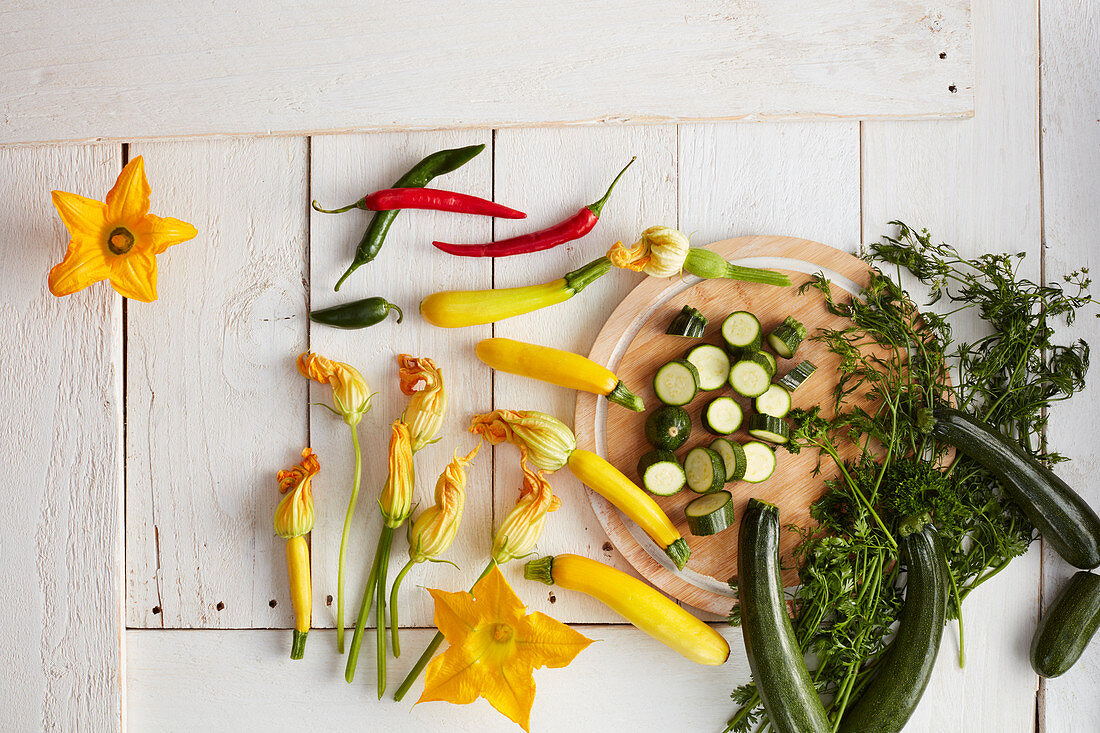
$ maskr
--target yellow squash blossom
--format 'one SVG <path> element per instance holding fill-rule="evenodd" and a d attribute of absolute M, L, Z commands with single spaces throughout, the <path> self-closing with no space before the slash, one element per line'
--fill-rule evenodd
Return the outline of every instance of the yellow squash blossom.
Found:
<path fill-rule="evenodd" d="M 301 375 L 318 383 L 331 385 L 333 392 L 333 399 L 336 410 L 348 425 L 353 427 L 358 424 L 365 413 L 370 409 L 371 395 L 368 385 L 358 370 L 345 363 L 329 359 L 313 352 L 307 352 L 300 355 L 297 360 L 297 368 Z"/>
<path fill-rule="evenodd" d="M 438 556 L 447 550 L 453 542 L 462 516 L 465 499 L 466 480 L 465 467 L 472 463 L 480 448 L 480 444 L 463 457 L 459 457 L 456 451 L 452 460 L 439 477 L 435 489 L 435 504 L 422 512 L 410 525 L 408 531 L 409 554 L 411 563 L 419 563 Z"/>
<path fill-rule="evenodd" d="M 277 478 L 280 492 L 285 495 L 275 511 L 274 524 L 276 535 L 288 539 L 286 551 L 292 603 L 295 613 L 295 625 L 292 642 L 291 659 L 299 659 L 303 657 L 305 642 L 311 626 L 312 592 L 309 547 L 304 536 L 312 530 L 314 522 L 314 510 L 311 487 L 311 480 L 320 470 L 318 459 L 309 447 L 302 451 L 302 461 L 290 469 L 278 471 Z"/>
<path fill-rule="evenodd" d="M 681 272 L 690 248 L 689 239 L 677 230 L 662 226 L 654 226 L 646 229 L 634 246 L 629 248 L 618 242 L 608 251 L 607 256 L 615 267 L 637 271 L 642 271 L 649 275 L 657 277 L 670 277 Z"/>
<path fill-rule="evenodd" d="M 166 251 L 168 247 L 194 238 L 197 234 L 195 227 L 178 219 L 149 215 L 151 189 L 145 174 L 143 159 L 140 155 L 127 163 L 103 202 L 62 191 L 52 191 L 53 202 L 71 237 L 64 259 L 50 271 L 48 278 L 49 290 L 56 296 L 69 295 L 103 279 L 109 279 L 113 288 L 123 296 L 145 302 L 157 300 L 157 256 Z"/>
<path fill-rule="evenodd" d="M 496 410 L 492 412 L 475 416 L 471 424 L 470 431 L 489 441 L 493 446 L 506 441 L 519 447 L 524 458 L 537 467 L 549 471 L 555 471 L 565 465 L 569 455 L 576 447 L 576 438 L 573 433 L 564 423 L 545 413 L 534 411 Z"/>
<path fill-rule="evenodd" d="M 547 513 L 557 510 L 561 505 L 561 499 L 554 495 L 549 483 L 540 473 L 529 469 L 525 462 L 521 461 L 521 468 L 523 472 L 523 483 L 517 503 L 501 524 L 494 537 L 491 558 L 494 563 L 501 564 L 531 553 L 541 534 Z"/>
<path fill-rule="evenodd" d="M 447 397 L 442 372 L 430 357 L 415 358 L 405 353 L 398 356 L 400 388 L 403 394 L 411 397 L 402 419 L 409 425 L 413 452 L 418 451 L 435 440 L 443 420 L 447 404 Z"/>
<path fill-rule="evenodd" d="M 500 570 L 494 567 L 473 586 L 472 593 L 428 589 L 435 602 L 434 622 L 450 646 L 445 652 L 432 660 L 427 669 L 424 691 L 418 702 L 447 701 L 456 704 L 468 704 L 483 696 L 495 709 L 528 731 L 535 691 L 533 670 L 543 667 L 564 668 L 593 641 L 543 613 L 525 614 L 526 608 L 508 584 Z"/>
<path fill-rule="evenodd" d="M 379 505 L 387 527 L 397 528 L 406 520 L 411 512 L 414 483 L 414 471 L 409 428 L 403 421 L 398 420 L 393 423 L 388 456 L 389 473 L 379 499 Z"/>

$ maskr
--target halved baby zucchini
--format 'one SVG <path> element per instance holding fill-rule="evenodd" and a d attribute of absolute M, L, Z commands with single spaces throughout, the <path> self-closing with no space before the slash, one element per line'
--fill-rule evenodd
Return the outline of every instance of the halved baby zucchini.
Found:
<path fill-rule="evenodd" d="M 781 418 L 788 414 L 792 406 L 791 395 L 785 387 L 779 384 L 772 384 L 765 393 L 755 398 L 755 410 L 761 414 Z"/>
<path fill-rule="evenodd" d="M 735 520 L 734 506 L 732 500 L 732 495 L 727 491 L 721 490 L 714 493 L 699 497 L 688 504 L 685 508 L 685 515 L 691 534 L 698 536 L 706 536 L 713 535 L 732 526 Z"/>
<path fill-rule="evenodd" d="M 748 423 L 748 433 L 756 438 L 777 444 L 786 444 L 789 439 L 789 427 L 784 419 L 770 415 L 757 413 L 751 416 Z"/>
<path fill-rule="evenodd" d="M 695 366 L 699 375 L 699 388 L 707 391 L 719 389 L 725 384 L 728 377 L 730 366 L 730 358 L 724 350 L 711 344 L 701 344 L 691 349 L 686 355 L 686 360 Z"/>
<path fill-rule="evenodd" d="M 759 349 L 762 343 L 762 328 L 758 319 L 752 313 L 745 311 L 737 311 L 729 315 L 723 322 L 721 329 L 722 337 L 731 352 L 744 349 Z"/>
<path fill-rule="evenodd" d="M 725 482 L 725 464 L 720 454 L 708 448 L 697 447 L 688 452 L 684 461 L 684 467 L 688 487 L 694 492 L 703 494 L 712 493 L 721 489 Z"/>
<path fill-rule="evenodd" d="M 758 441 L 749 441 L 742 446 L 746 460 L 746 468 L 743 478 L 746 482 L 755 483 L 763 482 L 773 474 L 777 463 L 774 450 L 766 444 Z"/>
<path fill-rule="evenodd" d="M 694 338 L 703 337 L 708 321 L 698 310 L 686 304 L 681 311 L 674 317 L 665 334 Z"/>
<path fill-rule="evenodd" d="M 649 413 L 645 425 L 645 434 L 647 439 L 655 448 L 671 451 L 677 450 L 687 441 L 691 428 L 691 421 L 687 412 L 681 407 L 669 405 L 664 405 Z"/>
<path fill-rule="evenodd" d="M 740 427 L 743 417 L 742 407 L 732 398 L 725 395 L 711 400 L 703 409 L 702 418 L 706 429 L 715 435 L 728 435 L 734 432 Z"/>
<path fill-rule="evenodd" d="M 816 365 L 809 361 L 802 361 L 793 368 L 785 375 L 779 379 L 779 383 L 789 391 L 792 392 L 799 388 L 817 369 Z"/>
<path fill-rule="evenodd" d="M 670 496 L 680 491 L 686 483 L 686 475 L 675 454 L 670 451 L 657 449 L 644 454 L 639 461 L 637 469 L 643 486 L 649 493 L 660 496 Z"/>
<path fill-rule="evenodd" d="M 696 394 L 699 386 L 699 373 L 695 366 L 685 359 L 679 359 L 667 363 L 658 369 L 654 376 L 653 385 L 655 394 L 663 404 L 679 406 L 690 403 Z"/>
<path fill-rule="evenodd" d="M 772 374 L 766 359 L 761 352 L 749 352 L 742 355 L 742 359 L 732 365 L 729 375 L 729 384 L 739 394 L 746 397 L 756 397 L 765 393 L 770 385 Z"/>
<path fill-rule="evenodd" d="M 783 322 L 768 335 L 767 340 L 772 349 L 780 356 L 788 359 L 792 357 L 806 335 L 806 327 L 792 316 L 787 316 Z"/>
<path fill-rule="evenodd" d="M 718 453 L 723 459 L 727 483 L 740 480 L 744 477 L 747 463 L 745 451 L 739 443 L 727 438 L 716 438 L 708 447 Z"/>

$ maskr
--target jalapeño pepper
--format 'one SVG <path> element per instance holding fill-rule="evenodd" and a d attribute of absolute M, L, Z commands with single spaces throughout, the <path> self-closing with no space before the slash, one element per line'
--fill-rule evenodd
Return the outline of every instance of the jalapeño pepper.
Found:
<path fill-rule="evenodd" d="M 313 311 L 309 315 L 310 320 L 322 324 L 344 329 L 357 329 L 375 325 L 387 317 L 391 309 L 398 313 L 397 323 L 401 322 L 403 318 L 403 312 L 399 307 L 380 297 L 371 297 Z"/>

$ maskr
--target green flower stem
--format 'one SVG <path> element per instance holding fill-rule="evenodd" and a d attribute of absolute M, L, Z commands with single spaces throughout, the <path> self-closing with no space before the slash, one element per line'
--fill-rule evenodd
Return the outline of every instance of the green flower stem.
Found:
<path fill-rule="evenodd" d="M 380 546 L 382 554 L 377 575 L 377 589 L 376 644 L 377 689 L 378 699 L 381 699 L 385 691 L 387 681 L 386 676 L 386 655 L 387 651 L 386 626 L 386 579 L 389 562 L 389 557 L 394 529 L 387 526 L 386 539 L 384 546 Z"/>
<path fill-rule="evenodd" d="M 383 525 L 371 570 L 364 591 L 360 609 L 348 656 L 345 672 L 345 679 L 349 684 L 353 681 L 363 635 L 367 619 L 374 602 L 381 556 L 383 546 L 388 548 L 392 539 L 393 529 L 387 526 Z"/>
<path fill-rule="evenodd" d="M 443 634 L 437 631 L 428 646 L 417 661 L 393 696 L 394 701 L 401 701 L 413 684 L 419 677 L 444 640 Z M 477 580 L 484 578 L 498 564 L 491 559 Z"/>
<path fill-rule="evenodd" d="M 389 605 L 390 609 L 390 619 L 393 656 L 397 659 L 400 655 L 398 610 L 397 599 L 399 588 L 404 578 L 409 571 L 416 563 L 411 559 L 404 565 L 395 579 L 390 595 Z"/>
<path fill-rule="evenodd" d="M 355 461 L 353 483 L 342 532 L 338 563 L 337 620 L 336 628 L 338 651 L 341 655 L 344 651 L 345 620 L 344 609 L 344 579 L 345 553 L 360 485 L 361 467 L 361 453 L 356 426 L 351 426 L 352 439 Z"/>

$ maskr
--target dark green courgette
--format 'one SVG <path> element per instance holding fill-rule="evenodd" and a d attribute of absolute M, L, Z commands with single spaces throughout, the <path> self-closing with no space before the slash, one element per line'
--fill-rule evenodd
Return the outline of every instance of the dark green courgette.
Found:
<path fill-rule="evenodd" d="M 666 334 L 692 338 L 698 338 L 704 335 L 708 321 L 698 310 L 686 304 L 681 311 L 674 317 L 666 331 Z"/>
<path fill-rule="evenodd" d="M 1047 467 L 1025 452 L 1018 443 L 985 423 L 957 410 L 946 407 L 938 407 L 922 416 L 932 435 L 954 446 L 990 471 L 1043 537 L 1064 560 L 1077 568 L 1090 569 L 1100 566 L 1100 518 L 1087 502 Z"/>
<path fill-rule="evenodd" d="M 655 448 L 671 451 L 679 449 L 688 439 L 691 429 L 691 422 L 690 417 L 686 410 L 678 406 L 664 405 L 650 412 L 645 422 L 645 435 L 647 439 Z"/>
<path fill-rule="evenodd" d="M 742 629 L 748 659 L 759 694 L 773 730 L 777 733 L 824 733 L 833 730 L 808 672 L 788 615 L 780 573 L 779 542 L 780 528 L 778 507 L 756 499 L 750 499 L 741 521 L 738 543 L 738 594 Z"/>
<path fill-rule="evenodd" d="M 950 586 L 946 562 L 941 542 L 933 526 L 926 524 L 920 529 L 898 538 L 900 556 L 907 569 L 906 596 L 895 638 L 885 652 L 872 679 L 852 706 L 848 706 L 837 733 L 896 733 L 901 730 L 915 709 L 930 679 L 945 626 Z"/>
<path fill-rule="evenodd" d="M 1033 669 L 1040 675 L 1046 678 L 1056 677 L 1066 672 L 1077 660 L 1100 627 L 1100 576 L 1086 571 L 1079 571 L 1073 575 L 1066 586 L 1041 618 L 1032 641 L 1030 658 Z"/>

